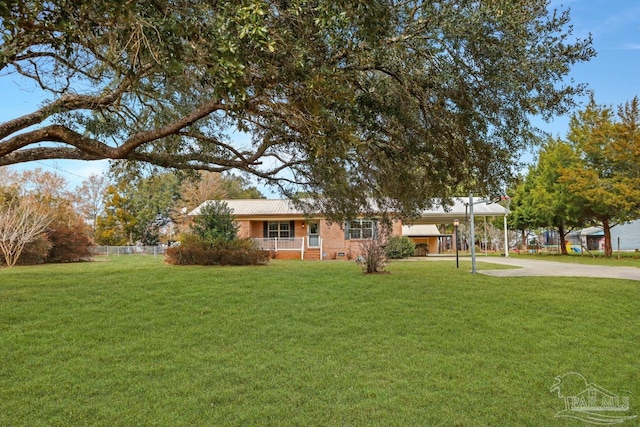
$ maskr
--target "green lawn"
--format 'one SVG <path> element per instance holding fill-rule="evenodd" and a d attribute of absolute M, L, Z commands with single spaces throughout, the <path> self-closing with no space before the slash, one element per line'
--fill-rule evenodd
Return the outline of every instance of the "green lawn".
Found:
<path fill-rule="evenodd" d="M 640 415 L 640 282 L 574 278 L 499 278 L 470 274 L 468 259 L 456 270 L 454 261 L 392 263 L 388 275 L 363 276 L 355 263 L 283 261 L 260 267 L 178 267 L 165 265 L 161 257 L 121 256 L 104 262 L 0 269 L 0 426 L 135 425 L 184 426 L 312 426 L 582 426 L 580 421 L 553 418 L 565 405 L 550 389 L 556 376 L 574 371 L 619 396 L 630 396 L 630 415 Z"/>
<path fill-rule="evenodd" d="M 567 255 L 543 253 L 533 254 L 517 254 L 511 253 L 510 256 L 515 258 L 532 259 L 580 264 L 609 266 L 632 267 L 640 268 L 640 253 L 632 252 L 624 252 L 620 254 L 620 258 L 618 260 L 618 254 L 614 252 L 613 256 L 609 258 L 604 257 L 602 253 L 596 252 L 592 252 L 592 256 L 586 253 L 582 254 L 567 254 Z"/>

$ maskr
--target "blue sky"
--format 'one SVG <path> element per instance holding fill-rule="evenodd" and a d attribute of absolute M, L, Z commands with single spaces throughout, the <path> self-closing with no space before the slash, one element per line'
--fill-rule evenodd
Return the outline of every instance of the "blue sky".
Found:
<path fill-rule="evenodd" d="M 576 81 L 587 83 L 590 90 L 594 91 L 596 102 L 600 104 L 616 106 L 630 100 L 635 96 L 640 96 L 640 0 L 552 0 L 551 7 L 559 9 L 570 9 L 574 36 L 584 38 L 591 34 L 593 39 L 593 45 L 598 55 L 589 62 L 576 65 L 569 76 Z M 548 124 L 541 123 L 540 127 L 556 136 L 564 136 L 568 129 L 569 116 L 559 118 Z"/>
<path fill-rule="evenodd" d="M 640 95 L 640 0 L 552 0 L 551 8 L 563 9 L 570 8 L 574 36 L 582 38 L 592 35 L 597 56 L 589 62 L 575 66 L 570 75 L 576 82 L 585 82 L 595 92 L 596 103 L 615 106 Z M 2 75 L 0 79 L 0 122 L 31 111 L 42 101 L 34 85 L 19 87 L 11 77 Z M 39 167 L 49 170 L 55 170 L 69 181 L 72 187 L 80 183 L 83 178 L 106 169 L 108 162 L 49 161 L 47 162 L 25 164 L 20 168 L 32 168 Z M 564 136 L 568 129 L 569 116 L 555 118 L 551 123 L 540 122 L 538 126 L 555 136 Z M 584 102 L 587 98 L 578 100 Z"/>

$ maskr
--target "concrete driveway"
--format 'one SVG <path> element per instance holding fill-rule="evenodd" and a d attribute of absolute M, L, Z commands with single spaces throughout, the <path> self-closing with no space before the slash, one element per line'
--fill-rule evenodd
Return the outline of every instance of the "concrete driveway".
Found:
<path fill-rule="evenodd" d="M 540 276 L 586 277 L 607 278 L 636 280 L 640 281 L 640 268 L 628 267 L 618 267 L 587 265 L 549 261 L 500 257 L 490 257 L 478 256 L 475 261 L 479 262 L 509 265 L 522 268 L 495 270 L 477 269 L 477 273 L 499 277 Z"/>

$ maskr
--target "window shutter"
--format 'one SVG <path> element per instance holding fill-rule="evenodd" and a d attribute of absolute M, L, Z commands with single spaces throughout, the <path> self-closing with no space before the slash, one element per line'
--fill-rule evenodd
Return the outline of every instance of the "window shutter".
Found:
<path fill-rule="evenodd" d="M 372 227 L 373 225 L 372 235 L 373 239 L 377 239 L 378 237 L 378 221 L 379 220 L 376 219 L 372 220 Z"/>
<path fill-rule="evenodd" d="M 290 222 L 290 237 L 293 238 L 295 237 L 295 222 L 296 221 L 292 220 Z"/>
<path fill-rule="evenodd" d="M 264 238 L 268 238 L 268 223 L 269 222 L 265 221 L 263 223 L 263 236 Z"/>
<path fill-rule="evenodd" d="M 350 222 L 348 221 L 346 221 L 344 229 L 345 231 L 345 240 L 350 240 Z"/>

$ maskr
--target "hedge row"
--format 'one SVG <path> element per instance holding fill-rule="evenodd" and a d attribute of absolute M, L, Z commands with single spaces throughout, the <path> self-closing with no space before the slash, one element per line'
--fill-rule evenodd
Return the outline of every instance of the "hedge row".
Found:
<path fill-rule="evenodd" d="M 182 244 L 184 245 L 168 248 L 165 252 L 165 259 L 167 263 L 175 265 L 264 265 L 269 263 L 270 255 L 268 251 L 260 250 L 249 244 L 239 244 L 235 243 L 227 247 L 213 247 L 197 244 Z"/>

